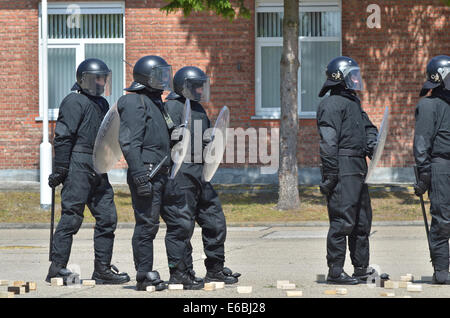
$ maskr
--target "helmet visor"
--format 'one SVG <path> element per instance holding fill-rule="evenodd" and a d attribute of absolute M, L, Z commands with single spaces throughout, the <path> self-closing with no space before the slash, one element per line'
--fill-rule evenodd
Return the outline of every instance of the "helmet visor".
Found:
<path fill-rule="evenodd" d="M 173 86 L 172 67 L 169 65 L 166 65 L 162 66 L 156 66 L 152 68 L 151 75 L 149 81 L 149 85 L 151 88 L 163 90 L 167 90 L 171 91 L 173 90 Z"/>
<path fill-rule="evenodd" d="M 445 89 L 450 90 L 450 67 L 445 67 L 442 75 Z"/>
<path fill-rule="evenodd" d="M 210 81 L 209 77 L 205 77 L 200 79 L 196 78 L 196 79 L 189 78 L 185 79 L 183 87 L 183 96 L 191 100 L 202 102 L 209 102 L 210 98 Z"/>
<path fill-rule="evenodd" d="M 108 72 L 83 72 L 81 80 L 80 86 L 84 92 L 90 95 L 95 96 L 99 96 L 103 95 L 106 96 L 110 96 L 111 92 L 112 72 L 110 71 Z"/>
<path fill-rule="evenodd" d="M 360 69 L 359 67 L 352 67 L 344 71 L 344 80 L 347 88 L 349 89 L 361 91 L 363 90 L 363 86 L 361 74 Z"/>

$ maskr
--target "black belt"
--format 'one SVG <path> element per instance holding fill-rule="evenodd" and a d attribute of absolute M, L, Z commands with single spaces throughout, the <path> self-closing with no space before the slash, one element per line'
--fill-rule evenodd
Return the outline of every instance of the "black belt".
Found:
<path fill-rule="evenodd" d="M 364 152 L 360 151 L 361 150 L 343 149 L 339 149 L 338 155 L 341 156 L 349 156 L 360 157 L 364 158 L 365 156 Z"/>
<path fill-rule="evenodd" d="M 431 159 L 432 164 L 433 163 L 446 164 L 450 165 L 450 159 L 448 159 L 440 157 L 435 157 Z"/>
<path fill-rule="evenodd" d="M 171 170 L 170 166 L 162 166 L 159 170 L 156 175 L 161 174 L 165 175 L 169 175 Z M 144 165 L 149 172 L 151 173 L 152 169 L 157 166 L 157 164 L 144 164 Z"/>
<path fill-rule="evenodd" d="M 72 150 L 73 152 L 77 152 L 91 154 L 93 153 L 93 150 L 91 146 L 83 145 L 75 145 Z"/>

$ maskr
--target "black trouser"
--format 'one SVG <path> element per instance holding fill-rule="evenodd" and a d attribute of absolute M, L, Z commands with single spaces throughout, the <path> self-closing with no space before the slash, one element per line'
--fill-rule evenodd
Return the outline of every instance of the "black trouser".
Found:
<path fill-rule="evenodd" d="M 431 206 L 430 211 L 432 218 L 430 232 L 430 246 L 433 263 L 435 270 L 449 270 L 449 249 L 450 227 L 450 160 L 448 161 L 441 160 L 441 162 L 432 162 L 432 176 L 430 192 L 429 191 Z"/>
<path fill-rule="evenodd" d="M 347 240 L 347 235 L 351 259 L 354 267 L 367 267 L 369 264 L 369 238 L 372 220 L 372 212 L 368 188 L 364 181 L 367 166 L 364 158 L 339 156 L 339 181 L 332 193 L 327 199 L 328 203 L 328 213 L 330 222 L 330 226 L 327 239 L 327 262 L 329 267 L 339 268 L 343 268 L 345 260 Z"/>
<path fill-rule="evenodd" d="M 163 208 L 165 212 L 163 217 L 168 229 L 166 237 L 166 249 L 170 268 L 188 268 L 192 269 L 193 265 L 192 256 L 192 246 L 190 242 L 192 237 L 196 220 L 202 229 L 202 239 L 204 247 L 204 252 L 206 256 L 205 263 L 206 269 L 214 271 L 222 269 L 225 261 L 224 250 L 224 244 L 226 237 L 226 223 L 224 214 L 217 194 L 210 183 L 202 181 L 203 164 L 188 164 L 184 163 L 174 180 L 169 181 L 168 187 L 166 189 L 166 201 Z"/>
<path fill-rule="evenodd" d="M 153 186 L 152 197 L 144 197 L 137 195 L 136 186 L 128 170 L 127 177 L 127 181 L 130 189 L 132 200 L 132 205 L 134 210 L 135 222 L 135 226 L 132 241 L 132 245 L 135 268 L 139 272 L 149 272 L 153 270 L 153 241 L 159 229 L 162 200 L 163 193 L 167 179 L 167 175 L 160 173 L 156 174 L 151 181 Z"/>
<path fill-rule="evenodd" d="M 107 174 L 97 175 L 92 168 L 92 155 L 83 153 L 72 152 L 70 166 L 68 175 L 64 182 L 61 194 L 62 207 L 61 218 L 56 228 L 54 236 L 51 258 L 53 262 L 66 266 L 69 260 L 73 238 L 73 235 L 77 233 L 83 221 L 85 205 L 87 205 L 96 220 L 94 231 L 94 241 L 95 259 L 106 264 L 110 264 L 112 255 L 115 234 L 114 233 L 117 223 L 117 214 L 114 202 L 114 192 L 108 180 Z"/>

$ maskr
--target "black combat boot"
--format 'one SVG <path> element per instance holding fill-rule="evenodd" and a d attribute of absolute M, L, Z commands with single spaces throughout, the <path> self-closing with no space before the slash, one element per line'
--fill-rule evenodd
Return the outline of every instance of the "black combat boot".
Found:
<path fill-rule="evenodd" d="M 204 283 L 204 279 L 200 277 L 196 277 L 195 275 L 196 275 L 195 271 L 193 269 L 189 269 L 189 274 L 190 274 L 192 279 L 197 282 L 202 283 Z"/>
<path fill-rule="evenodd" d="M 149 272 L 138 272 L 136 276 L 137 286 L 136 284 L 136 289 L 139 291 L 146 291 L 147 287 L 150 286 L 155 286 L 155 290 L 157 291 L 161 291 L 167 288 L 167 284 L 162 280 L 160 278 L 160 274 L 156 271 L 153 271 Z"/>
<path fill-rule="evenodd" d="M 355 285 L 359 283 L 359 280 L 355 278 L 348 275 L 348 274 L 344 272 L 342 267 L 332 266 L 329 269 L 329 270 L 327 278 L 327 283 L 329 284 L 344 285 Z"/>
<path fill-rule="evenodd" d="M 170 275 L 169 284 L 181 284 L 183 285 L 183 289 L 188 290 L 198 290 L 203 288 L 204 284 L 203 280 L 200 281 L 195 279 L 195 272 L 193 276 L 191 270 L 187 269 L 188 270 L 183 271 L 177 268 L 171 268 L 170 271 Z"/>
<path fill-rule="evenodd" d="M 63 278 L 63 281 L 64 285 L 67 285 L 68 280 L 71 280 L 76 278 L 74 277 L 79 275 L 75 273 L 74 273 L 67 269 L 65 265 L 60 264 L 53 262 L 52 262 L 49 268 L 48 274 L 45 280 L 47 283 L 51 283 L 51 279 L 57 277 Z"/>
<path fill-rule="evenodd" d="M 360 283 L 366 283 L 368 278 L 373 275 L 378 275 L 378 274 L 375 269 L 374 269 L 371 267 L 354 267 L 354 272 L 352 276 L 352 277 L 357 279 Z"/>
<path fill-rule="evenodd" d="M 228 285 L 230 284 L 234 284 L 238 282 L 238 277 L 242 276 L 241 275 L 240 273 L 233 273 L 229 268 L 225 267 L 219 270 L 209 269 L 208 268 L 205 278 L 205 282 L 223 282 Z"/>
<path fill-rule="evenodd" d="M 103 263 L 99 261 L 95 261 L 94 267 L 94 271 L 92 275 L 92 280 L 96 280 L 96 284 L 121 284 L 126 283 L 130 281 L 130 276 L 126 273 L 121 273 L 116 266 L 110 264 L 108 265 Z"/>
<path fill-rule="evenodd" d="M 435 271 L 432 278 L 432 284 L 446 284 L 446 281 L 449 280 L 449 271 L 447 270 L 435 270 Z"/>

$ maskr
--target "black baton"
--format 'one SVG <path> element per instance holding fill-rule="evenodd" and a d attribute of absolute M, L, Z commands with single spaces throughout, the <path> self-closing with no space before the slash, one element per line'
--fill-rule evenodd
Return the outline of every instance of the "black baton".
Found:
<path fill-rule="evenodd" d="M 430 238 L 428 222 L 426 213 L 425 206 L 424 202 L 423 195 L 419 195 L 421 206 L 424 221 L 427 239 L 430 253 L 430 258 L 432 259 L 430 243 Z M 414 169 L 416 181 L 417 185 L 419 182 L 419 175 L 418 170 L 416 165 L 414 165 Z"/>
<path fill-rule="evenodd" d="M 55 187 L 52 187 L 52 192 L 51 209 L 51 213 L 50 232 L 50 237 L 49 256 L 49 260 L 51 263 L 52 259 L 51 256 L 52 252 L 53 238 L 54 226 L 55 208 Z"/>
<path fill-rule="evenodd" d="M 168 157 L 167 154 L 158 164 L 153 170 L 152 168 L 152 170 L 149 177 L 150 179 L 151 180 L 156 174 L 160 169 Z"/>

